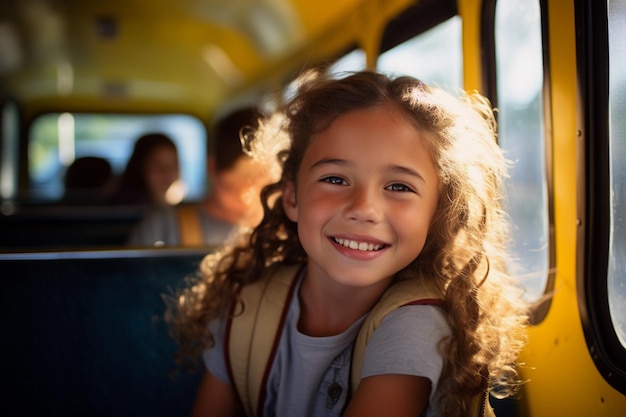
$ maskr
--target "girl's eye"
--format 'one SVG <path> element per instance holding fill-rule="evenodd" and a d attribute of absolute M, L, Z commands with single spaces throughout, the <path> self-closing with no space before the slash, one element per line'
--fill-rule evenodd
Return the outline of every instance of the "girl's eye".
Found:
<path fill-rule="evenodd" d="M 387 190 L 398 192 L 414 192 L 411 188 L 406 185 L 399 183 L 395 183 L 386 187 Z"/>
<path fill-rule="evenodd" d="M 339 177 L 335 176 L 330 176 L 323 178 L 321 181 L 336 185 L 345 185 L 346 183 L 347 182 L 343 179 Z"/>

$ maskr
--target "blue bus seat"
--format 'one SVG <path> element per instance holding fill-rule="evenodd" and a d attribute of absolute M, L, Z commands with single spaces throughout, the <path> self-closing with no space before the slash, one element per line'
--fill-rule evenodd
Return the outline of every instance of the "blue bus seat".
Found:
<path fill-rule="evenodd" d="M 0 416 L 183 416 L 189 413 L 202 371 L 189 373 L 178 370 L 173 360 L 176 346 L 170 338 L 163 317 L 165 306 L 162 296 L 182 286 L 185 278 L 195 272 L 204 254 L 199 251 L 150 250 L 146 251 L 115 251 L 0 255 L 0 280 L 2 284 L 0 299 Z"/>
<path fill-rule="evenodd" d="M 89 249 L 121 247 L 125 245 L 132 229 L 140 220 L 143 213 L 141 207 L 131 206 L 65 206 L 49 204 L 50 205 L 14 205 L 12 209 L 6 209 L 0 212 L 0 252 L 19 251 L 64 250 Z"/>

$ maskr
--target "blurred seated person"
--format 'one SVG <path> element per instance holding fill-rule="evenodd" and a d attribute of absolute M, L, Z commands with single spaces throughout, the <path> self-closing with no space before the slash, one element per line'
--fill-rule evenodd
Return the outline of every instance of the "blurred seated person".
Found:
<path fill-rule="evenodd" d="M 177 147 L 170 137 L 161 133 L 151 133 L 141 136 L 135 143 L 133 152 L 118 183 L 117 189 L 112 199 L 113 204 L 136 205 L 157 206 L 170 204 L 167 199 L 167 193 L 171 186 L 179 179 L 180 173 Z"/>
<path fill-rule="evenodd" d="M 61 202 L 68 204 L 103 204 L 107 202 L 113 189 L 114 177 L 111 165 L 106 159 L 92 156 L 76 158 L 73 163 L 67 168 L 64 178 L 64 194 Z"/>
<path fill-rule="evenodd" d="M 218 121 L 214 127 L 207 157 L 207 172 L 210 190 L 206 198 L 201 202 L 173 207 L 160 207 L 148 215 L 131 234 L 129 244 L 135 246 L 197 246 L 222 244 L 231 234 L 237 226 L 252 227 L 259 223 L 262 217 L 262 208 L 259 195 L 261 189 L 268 181 L 262 165 L 243 152 L 240 136 L 245 128 L 257 129 L 259 113 L 253 108 L 243 108 L 232 112 Z"/>

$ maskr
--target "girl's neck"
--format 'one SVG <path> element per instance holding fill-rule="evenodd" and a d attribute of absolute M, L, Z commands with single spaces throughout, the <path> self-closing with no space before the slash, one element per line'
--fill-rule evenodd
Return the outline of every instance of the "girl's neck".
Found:
<path fill-rule="evenodd" d="M 337 335 L 342 333 L 369 311 L 378 300 L 387 287 L 364 288 L 350 287 L 327 280 L 317 279 L 311 276 L 309 270 L 304 278 L 298 295 L 300 303 L 300 315 L 298 326 L 300 332 L 309 336 L 320 337 Z"/>

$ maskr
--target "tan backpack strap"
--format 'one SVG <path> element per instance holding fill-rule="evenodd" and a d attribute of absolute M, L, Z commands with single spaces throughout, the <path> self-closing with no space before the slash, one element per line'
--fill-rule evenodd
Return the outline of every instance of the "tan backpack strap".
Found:
<path fill-rule="evenodd" d="M 369 313 L 362 325 L 355 341 L 353 352 L 351 370 L 351 390 L 353 394 L 356 390 L 361 380 L 361 370 L 364 358 L 365 350 L 371 336 L 382 320 L 390 313 L 400 307 L 410 304 L 435 304 L 439 302 L 440 296 L 434 291 L 412 280 L 408 280 L 395 283 L 389 287 Z"/>
<path fill-rule="evenodd" d="M 231 378 L 247 417 L 260 416 L 265 398 L 265 389 L 269 373 L 280 338 L 290 303 L 302 265 L 295 265 L 275 267 L 269 270 L 266 278 L 246 286 L 242 289 L 227 330 L 225 349 L 226 361 L 230 370 Z"/>
<path fill-rule="evenodd" d="M 179 228 L 179 237 L 181 246 L 199 246 L 203 244 L 203 240 L 202 231 L 199 214 L 196 206 L 192 205 L 182 205 L 176 207 L 176 210 Z"/>
<path fill-rule="evenodd" d="M 483 394 L 476 395 L 472 400 L 470 406 L 471 416 L 484 417 L 496 417 L 495 412 L 491 405 L 489 401 L 489 393 L 487 389 Z"/>
<path fill-rule="evenodd" d="M 351 391 L 353 395 L 360 383 L 362 366 L 366 347 L 373 332 L 387 315 L 398 308 L 406 305 L 417 304 L 436 305 L 441 302 L 440 295 L 435 291 L 418 284 L 414 281 L 407 280 L 396 283 L 389 287 L 367 316 L 356 338 L 353 351 L 351 373 Z M 489 402 L 489 395 L 487 391 L 482 394 L 476 395 L 472 400 L 470 407 L 471 416 L 486 417 L 496 417 L 494 411 Z"/>

